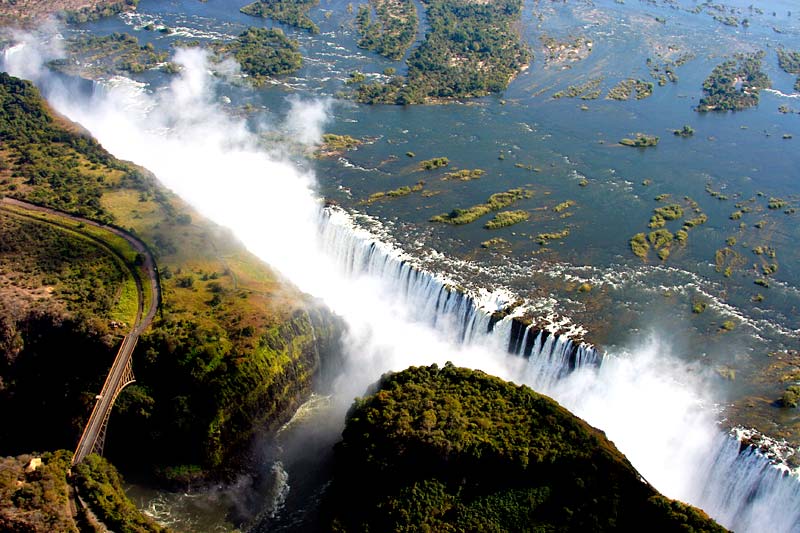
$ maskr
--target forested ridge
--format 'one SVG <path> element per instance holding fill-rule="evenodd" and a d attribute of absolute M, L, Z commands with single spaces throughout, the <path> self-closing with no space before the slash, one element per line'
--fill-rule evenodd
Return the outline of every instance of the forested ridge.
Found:
<path fill-rule="evenodd" d="M 326 517 L 333 531 L 632 531 L 650 528 L 654 531 L 726 531 L 700 510 L 664 497 L 644 481 L 626 458 L 603 434 L 543 395 L 481 372 L 448 365 L 412 368 L 384 376 L 369 395 L 357 400 L 348 414 L 342 442 L 337 445 L 334 481 L 328 493 Z"/>

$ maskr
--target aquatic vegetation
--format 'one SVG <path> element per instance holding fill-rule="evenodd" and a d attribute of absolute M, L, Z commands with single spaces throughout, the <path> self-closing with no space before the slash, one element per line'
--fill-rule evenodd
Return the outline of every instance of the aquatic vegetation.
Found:
<path fill-rule="evenodd" d="M 665 227 L 666 221 L 661 215 L 656 214 L 651 216 L 650 222 L 648 223 L 648 227 L 652 229 L 660 228 Z"/>
<path fill-rule="evenodd" d="M 481 169 L 464 169 L 445 173 L 441 179 L 445 181 L 452 180 L 465 181 L 469 181 L 473 180 L 478 179 L 484 175 L 485 171 Z"/>
<path fill-rule="evenodd" d="M 688 233 L 685 229 L 681 229 L 677 231 L 676 231 L 674 235 L 675 240 L 680 244 L 685 245 L 688 239 Z"/>
<path fill-rule="evenodd" d="M 667 193 L 657 195 L 654 199 L 655 201 L 660 202 L 669 199 L 671 195 Z"/>
<path fill-rule="evenodd" d="M 645 233 L 638 233 L 629 240 L 629 244 L 631 249 L 636 256 L 646 260 L 650 247 Z"/>
<path fill-rule="evenodd" d="M 800 385 L 789 385 L 786 389 L 779 400 L 781 407 L 787 408 L 796 409 L 800 403 Z"/>
<path fill-rule="evenodd" d="M 405 155 L 410 158 L 414 158 L 416 154 L 414 152 L 410 151 L 407 151 Z"/>
<path fill-rule="evenodd" d="M 563 202 L 562 202 L 553 207 L 553 211 L 558 213 L 563 211 L 575 205 L 575 202 L 572 200 L 568 200 Z"/>
<path fill-rule="evenodd" d="M 657 145 L 659 141 L 659 137 L 655 136 L 648 135 L 641 133 L 637 133 L 635 139 L 624 138 L 619 141 L 620 144 L 631 147 L 652 147 Z"/>
<path fill-rule="evenodd" d="M 583 100 L 593 100 L 599 98 L 601 91 L 600 85 L 603 79 L 602 77 L 594 77 L 581 84 L 571 85 L 565 90 L 554 93 L 552 97 L 553 99 L 568 98 L 575 98 L 579 97 Z"/>
<path fill-rule="evenodd" d="M 308 16 L 309 10 L 318 4 L 320 0 L 257 0 L 256 2 L 246 5 L 240 9 L 241 12 L 248 15 L 258 17 L 271 18 L 276 21 L 302 29 L 306 30 L 313 34 L 319 33 L 319 28 Z"/>
<path fill-rule="evenodd" d="M 645 61 L 652 77 L 657 80 L 659 86 L 665 86 L 668 82 L 677 83 L 679 79 L 674 69 L 682 66 L 687 62 L 694 59 L 695 55 L 691 53 L 683 53 L 674 60 L 663 60 L 663 58 L 656 60 L 649 58 Z"/>
<path fill-rule="evenodd" d="M 729 219 L 734 220 L 738 220 L 742 217 L 743 213 L 742 211 L 734 211 L 729 217 Z"/>
<path fill-rule="evenodd" d="M 349 85 L 352 84 L 358 84 L 364 82 L 366 79 L 366 75 L 359 71 L 354 71 L 349 74 L 348 78 L 345 83 Z"/>
<path fill-rule="evenodd" d="M 447 166 L 449 163 L 449 159 L 446 157 L 438 157 L 427 160 L 421 161 L 419 164 L 419 168 L 422 170 L 431 170 L 441 168 Z"/>
<path fill-rule="evenodd" d="M 672 204 L 664 206 L 654 209 L 655 215 L 659 216 L 666 220 L 675 220 L 683 217 L 684 212 L 682 207 L 678 204 Z"/>
<path fill-rule="evenodd" d="M 725 320 L 721 325 L 721 329 L 725 331 L 732 331 L 736 327 L 735 323 L 731 320 Z"/>
<path fill-rule="evenodd" d="M 707 307 L 707 303 L 699 300 L 694 302 L 692 308 L 692 312 L 695 314 L 699 314 L 703 313 L 706 309 Z"/>
<path fill-rule="evenodd" d="M 674 135 L 682 137 L 690 137 L 694 135 L 695 131 L 692 127 L 688 125 L 684 125 L 681 129 L 677 130 L 673 130 Z"/>
<path fill-rule="evenodd" d="M 760 52 L 748 54 L 736 54 L 733 60 L 726 61 L 716 67 L 703 84 L 704 97 L 700 101 L 697 110 L 701 112 L 714 111 L 741 110 L 758 105 L 759 98 L 759 90 L 771 87 L 771 81 L 762 70 L 761 61 L 766 53 Z"/>
<path fill-rule="evenodd" d="M 533 191 L 527 190 L 520 188 L 516 188 L 504 192 L 496 193 L 490 196 L 486 203 L 480 204 L 464 209 L 454 209 L 449 213 L 437 215 L 430 219 L 431 222 L 440 222 L 455 225 L 461 225 L 470 223 L 487 214 L 493 211 L 497 211 L 509 206 L 519 200 L 533 197 Z"/>
<path fill-rule="evenodd" d="M 688 219 L 683 222 L 683 227 L 687 229 L 695 227 L 706 223 L 708 219 L 707 215 L 704 213 L 702 213 L 692 219 Z"/>
<path fill-rule="evenodd" d="M 543 246 L 548 244 L 551 240 L 560 240 L 565 238 L 570 235 L 570 231 L 567 227 L 565 229 L 557 232 L 545 233 L 540 233 L 536 236 L 536 240 L 538 244 Z"/>
<path fill-rule="evenodd" d="M 540 40 L 546 52 L 546 56 L 545 61 L 550 64 L 556 64 L 568 62 L 574 62 L 582 60 L 589 56 L 592 50 L 593 43 L 583 36 L 579 36 L 571 40 L 560 41 L 553 37 L 548 35 L 541 35 Z"/>
<path fill-rule="evenodd" d="M 584 282 L 577 288 L 578 292 L 585 293 L 590 292 L 594 288 L 593 287 L 590 283 L 586 282 Z"/>
<path fill-rule="evenodd" d="M 521 210 L 517 210 L 515 211 L 502 211 L 498 213 L 483 226 L 487 229 L 497 229 L 510 226 L 529 219 L 530 215 L 527 211 Z"/>
<path fill-rule="evenodd" d="M 362 140 L 353 137 L 349 135 L 341 135 L 329 133 L 325 133 L 322 137 L 322 143 L 316 153 L 321 157 L 328 157 L 340 154 L 345 151 L 354 149 L 363 144 Z"/>
<path fill-rule="evenodd" d="M 381 191 L 371 194 L 367 199 L 360 203 L 364 204 L 368 204 L 382 199 L 397 198 L 409 195 L 415 192 L 419 192 L 424 188 L 425 182 L 421 180 L 413 186 L 402 186 L 396 189 L 385 191 Z"/>
<path fill-rule="evenodd" d="M 664 247 L 668 247 L 672 242 L 674 238 L 673 234 L 669 231 L 665 229 L 659 229 L 649 233 L 647 238 L 649 242 L 655 249 L 659 249 Z"/>
<path fill-rule="evenodd" d="M 770 197 L 767 205 L 768 209 L 774 210 L 781 209 L 789 205 L 787 201 L 780 198 Z"/>
<path fill-rule="evenodd" d="M 623 100 L 629 100 L 635 90 L 636 98 L 638 100 L 646 98 L 652 95 L 653 87 L 654 89 L 653 83 L 634 79 L 625 79 L 620 81 L 617 85 L 610 89 L 606 99 Z"/>
<path fill-rule="evenodd" d="M 498 237 L 499 238 L 493 238 L 482 242 L 481 245 L 482 248 L 496 248 L 501 247 L 510 246 L 510 243 L 506 239 Z"/>
<path fill-rule="evenodd" d="M 726 277 L 731 277 L 734 268 L 738 268 L 744 265 L 746 261 L 743 256 L 730 247 L 727 247 L 716 250 L 714 258 L 715 258 L 715 271 L 722 274 Z"/>
<path fill-rule="evenodd" d="M 396 60 L 401 59 L 416 37 L 418 18 L 415 6 L 412 0 L 370 0 L 368 4 L 360 5 L 356 17 L 356 24 L 361 37 L 358 42 L 359 47 L 373 51 L 390 59 Z M 373 7 L 377 16 L 377 20 L 372 21 L 372 11 Z M 394 68 L 391 73 L 386 75 L 394 75 Z"/>

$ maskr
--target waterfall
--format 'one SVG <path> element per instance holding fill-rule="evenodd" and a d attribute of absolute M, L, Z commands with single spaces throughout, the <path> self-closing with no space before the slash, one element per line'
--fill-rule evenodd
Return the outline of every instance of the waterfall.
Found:
<path fill-rule="evenodd" d="M 319 227 L 321 245 L 326 253 L 334 258 L 346 277 L 366 275 L 380 279 L 394 296 L 416 309 L 418 318 L 433 327 L 451 332 L 452 340 L 467 344 L 488 336 L 493 337 L 512 354 L 523 356 L 531 360 L 530 382 L 546 390 L 557 380 L 573 370 L 587 365 L 598 366 L 603 358 L 595 348 L 584 343 L 576 343 L 568 337 L 527 324 L 511 313 L 497 320 L 492 315 L 509 303 L 505 294 L 490 293 L 482 298 L 457 287 L 441 275 L 432 273 L 416 265 L 412 257 L 397 248 L 381 241 L 367 231 L 357 227 L 348 215 L 341 210 L 327 208 L 320 211 Z"/>
<path fill-rule="evenodd" d="M 753 445 L 743 445 L 735 435 L 719 434 L 715 448 L 715 452 L 709 455 L 709 461 L 697 475 L 701 481 L 697 484 L 698 492 L 693 499 L 694 503 L 703 508 L 720 523 L 738 531 L 768 531 L 799 532 L 800 528 L 800 484 L 796 475 L 792 475 L 786 467 L 772 464 L 768 458 Z M 768 516 L 769 523 L 764 522 Z"/>
<path fill-rule="evenodd" d="M 528 360 L 517 378 L 536 390 L 559 398 L 558 386 L 576 371 L 590 372 L 601 367 L 606 357 L 591 345 L 574 341 L 566 335 L 539 328 L 511 312 L 499 318 L 495 313 L 510 303 L 507 295 L 488 294 L 481 297 L 459 288 L 440 274 L 430 272 L 419 266 L 410 255 L 385 242 L 353 222 L 352 218 L 340 209 L 321 209 L 319 224 L 322 247 L 348 277 L 365 275 L 379 278 L 394 296 L 417 309 L 419 319 L 436 328 L 451 332 L 452 339 L 463 344 L 477 343 L 490 337 L 511 354 Z M 690 491 L 684 495 L 676 495 L 703 509 L 725 526 L 740 531 L 800 532 L 800 480 L 785 467 L 777 465 L 753 445 L 744 445 L 737 434 L 720 431 L 711 439 L 711 445 L 693 460 L 700 465 L 694 472 Z M 764 523 L 766 516 L 772 521 L 767 528 Z"/>

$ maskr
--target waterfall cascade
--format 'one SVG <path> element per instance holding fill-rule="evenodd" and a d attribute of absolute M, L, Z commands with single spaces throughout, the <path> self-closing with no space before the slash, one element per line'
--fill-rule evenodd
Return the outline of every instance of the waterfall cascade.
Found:
<path fill-rule="evenodd" d="M 573 372 L 599 368 L 606 357 L 590 344 L 574 341 L 566 335 L 540 327 L 521 318 L 519 311 L 501 312 L 515 299 L 504 293 L 472 294 L 450 282 L 441 275 L 432 273 L 419 266 L 410 255 L 384 242 L 355 224 L 350 216 L 339 209 L 322 209 L 319 222 L 322 246 L 348 277 L 365 275 L 379 278 L 392 294 L 417 310 L 419 320 L 449 332 L 455 341 L 467 344 L 493 338 L 511 354 L 526 358 L 529 362 L 522 375 L 523 380 L 535 389 L 548 394 L 557 389 L 557 384 Z M 783 465 L 778 464 L 756 447 L 742 442 L 740 431 L 720 432 L 713 440 L 713 445 L 698 461 L 700 468 L 695 472 L 689 499 L 727 527 L 742 531 L 800 532 L 800 509 L 795 505 L 800 499 L 800 479 Z M 765 515 L 774 521 L 767 526 L 763 523 Z"/>

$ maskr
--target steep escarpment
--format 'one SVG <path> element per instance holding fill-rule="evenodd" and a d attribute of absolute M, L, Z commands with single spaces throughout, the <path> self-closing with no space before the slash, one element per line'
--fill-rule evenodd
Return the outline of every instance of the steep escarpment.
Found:
<path fill-rule="evenodd" d="M 2 73 L 0 79 L 0 194 L 125 229 L 143 241 L 152 252 L 158 268 L 161 303 L 155 322 L 142 336 L 132 359 L 136 383 L 121 392 L 110 423 L 105 452 L 117 465 L 152 470 L 179 481 L 227 474 L 243 463 L 251 439 L 287 420 L 309 393 L 322 359 L 336 349 L 338 321 L 323 307 L 288 284 L 246 250 L 227 231 L 208 222 L 159 185 L 147 171 L 113 157 L 78 126 L 52 113 L 31 84 Z M 0 406 L 4 413 L 13 405 L 19 414 L 0 442 L 0 454 L 74 446 L 74 433 L 84 422 L 121 340 L 132 324 L 130 274 L 95 245 L 87 227 L 63 227 L 12 212 L 13 224 L 25 224 L 30 235 L 41 243 L 34 255 L 31 246 L 14 242 L 17 234 L 9 222 L 0 240 L 8 244 L 0 296 L 11 310 L 13 298 L 28 302 L 29 314 L 7 314 Z M 69 254 L 77 241 L 98 258 L 92 262 Z M 70 280 L 88 277 L 102 292 L 72 287 Z M 47 427 L 63 427 L 57 440 L 35 429 L 45 419 Z M 64 330 L 70 339 L 49 335 Z M 39 409 L 47 418 L 28 415 Z M 135 264 L 140 258 L 133 252 L 129 259 Z M 42 327 L 41 320 L 60 326 Z M 58 404 L 62 397 L 75 399 Z"/>
<path fill-rule="evenodd" d="M 631 464 L 601 432 L 570 413 L 554 401 L 531 390 L 479 372 L 447 365 L 415 368 L 384 376 L 372 394 L 356 401 L 348 416 L 343 438 L 336 451 L 336 473 L 328 495 L 326 514 L 334 531 L 409 531 L 414 530 L 453 531 L 621 531 L 648 528 L 659 531 L 726 531 L 698 509 L 663 497 L 638 474 Z"/>

